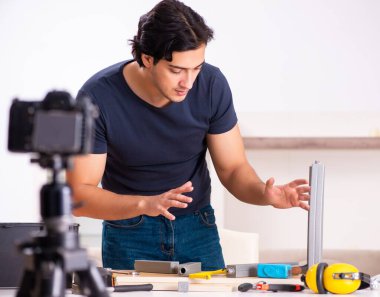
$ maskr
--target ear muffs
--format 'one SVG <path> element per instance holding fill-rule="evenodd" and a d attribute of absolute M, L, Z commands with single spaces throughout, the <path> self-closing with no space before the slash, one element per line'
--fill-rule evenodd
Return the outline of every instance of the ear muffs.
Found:
<path fill-rule="evenodd" d="M 302 279 L 307 287 L 308 287 L 314 292 L 320 294 L 325 294 L 328 292 L 338 294 L 348 294 L 363 288 L 368 287 L 369 283 L 368 282 L 369 276 L 360 272 L 357 268 L 352 265 L 343 263 L 338 263 L 330 265 L 326 263 L 318 263 L 309 268 L 305 275 Z"/>
<path fill-rule="evenodd" d="M 325 290 L 324 283 L 324 272 L 327 266 L 329 265 L 326 263 L 320 263 L 316 268 L 316 284 L 318 291 L 319 294 L 327 294 L 327 291 Z"/>
<path fill-rule="evenodd" d="M 303 280 L 306 286 L 312 290 L 313 292 L 321 294 L 326 294 L 327 292 L 324 287 L 323 282 L 323 275 L 324 269 L 328 266 L 327 263 L 318 263 L 309 268 L 306 274 L 307 275 L 303 277 Z"/>

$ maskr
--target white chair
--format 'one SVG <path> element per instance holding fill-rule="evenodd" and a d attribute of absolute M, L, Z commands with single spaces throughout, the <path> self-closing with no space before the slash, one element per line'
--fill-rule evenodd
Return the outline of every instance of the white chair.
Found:
<path fill-rule="evenodd" d="M 256 233 L 243 232 L 219 228 L 220 243 L 222 247 L 225 263 L 226 265 L 231 264 L 243 264 L 258 263 L 259 259 L 259 235 Z"/>
<path fill-rule="evenodd" d="M 94 262 L 97 267 L 103 267 L 102 262 L 102 260 L 101 247 L 97 246 L 88 246 L 90 247 L 86 247 L 88 256 L 91 261 Z"/>

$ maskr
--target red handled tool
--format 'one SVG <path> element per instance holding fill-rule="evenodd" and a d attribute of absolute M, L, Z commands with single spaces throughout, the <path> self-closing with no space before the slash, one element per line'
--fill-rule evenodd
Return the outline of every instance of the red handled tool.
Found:
<path fill-rule="evenodd" d="M 246 283 L 240 284 L 237 289 L 241 292 L 246 292 L 249 290 L 270 291 L 275 292 L 279 291 L 294 292 L 298 292 L 304 290 L 305 288 L 304 286 L 296 284 L 268 284 L 265 282 L 259 282 L 254 284 L 250 283 Z"/>

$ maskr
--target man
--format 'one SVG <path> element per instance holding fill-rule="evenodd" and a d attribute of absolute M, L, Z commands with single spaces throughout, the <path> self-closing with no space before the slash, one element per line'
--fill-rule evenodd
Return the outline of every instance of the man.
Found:
<path fill-rule="evenodd" d="M 300 179 L 281 186 L 274 186 L 274 178 L 263 183 L 247 161 L 233 105 L 231 91 L 225 78 L 218 68 L 205 63 L 205 52 L 207 44 L 213 37 L 213 31 L 205 23 L 202 17 L 181 2 L 174 0 L 164 0 L 140 18 L 137 35 L 131 40 L 133 60 L 125 61 L 109 67 L 96 74 L 85 83 L 77 96 L 89 96 L 99 108 L 93 154 L 76 158 L 73 171 L 68 172 L 68 179 L 73 188 L 75 200 L 84 202 L 82 207 L 74 211 L 75 215 L 103 219 L 103 233 L 102 254 L 104 266 L 116 269 L 132 269 L 136 259 L 188 262 L 201 262 L 203 270 L 219 269 L 225 267 L 216 226 L 214 213 L 210 203 L 211 185 L 205 157 L 208 148 L 220 181 L 238 199 L 247 203 L 259 205 L 271 205 L 277 208 L 287 208 L 297 206 L 308 210 L 309 188 L 306 180 Z M 97 187 L 101 180 L 102 188 Z"/>

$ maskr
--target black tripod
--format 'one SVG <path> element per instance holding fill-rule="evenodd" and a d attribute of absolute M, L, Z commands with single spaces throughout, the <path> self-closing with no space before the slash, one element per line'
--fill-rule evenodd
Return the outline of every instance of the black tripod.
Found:
<path fill-rule="evenodd" d="M 72 228 L 71 201 L 71 189 L 65 182 L 60 180 L 63 169 L 68 168 L 69 156 L 51 155 L 40 155 L 39 159 L 33 159 L 32 162 L 39 163 L 41 167 L 51 169 L 52 176 L 51 181 L 43 186 L 40 193 L 40 210 L 41 216 L 46 228 L 43 232 L 33 237 L 32 241 L 21 244 L 19 247 L 25 256 L 25 268 L 20 287 L 17 293 L 17 297 L 64 297 L 67 286 L 71 286 L 71 282 L 73 273 L 77 274 L 83 292 L 86 296 L 97 297 L 105 297 L 109 295 L 102 278 L 98 270 L 89 260 L 87 256 L 86 250 L 79 247 L 79 240 L 78 233 Z"/>

